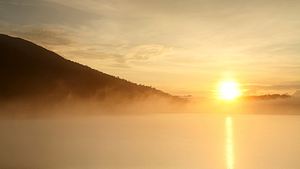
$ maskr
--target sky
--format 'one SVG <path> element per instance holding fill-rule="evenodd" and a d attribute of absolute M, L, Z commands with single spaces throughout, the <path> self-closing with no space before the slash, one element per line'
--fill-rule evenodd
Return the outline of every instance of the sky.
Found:
<path fill-rule="evenodd" d="M 136 83 L 148 85 L 176 95 L 185 95 L 202 96 L 212 92 L 219 81 L 226 78 L 232 78 L 241 83 L 244 93 L 251 95 L 271 93 L 293 93 L 300 88 L 300 0 L 164 0 L 34 0 L 0 0 L 0 33 L 16 36 L 27 39 L 54 51 L 68 59 L 87 65 L 100 71 L 126 79 Z"/>

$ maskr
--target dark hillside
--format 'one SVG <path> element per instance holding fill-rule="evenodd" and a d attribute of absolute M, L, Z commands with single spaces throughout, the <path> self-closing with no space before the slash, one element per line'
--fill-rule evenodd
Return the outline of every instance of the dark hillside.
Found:
<path fill-rule="evenodd" d="M 63 98 L 68 96 L 72 96 L 82 98 L 96 97 L 98 99 L 102 99 L 112 97 L 119 97 L 131 99 L 138 98 L 142 98 L 152 96 L 157 96 L 170 99 L 174 99 L 177 98 L 153 88 L 129 82 L 101 72 L 63 58 L 57 54 L 42 47 L 28 41 L 18 38 L 11 37 L 6 35 L 0 34 L 0 49 L 1 53 L 0 60 L 0 75 L 1 79 L 0 88 L 0 100 L 7 100 L 32 97 L 37 98 Z"/>

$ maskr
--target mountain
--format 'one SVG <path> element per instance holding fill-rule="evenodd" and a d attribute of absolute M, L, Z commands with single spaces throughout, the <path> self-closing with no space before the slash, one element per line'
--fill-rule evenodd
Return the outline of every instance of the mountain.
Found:
<path fill-rule="evenodd" d="M 254 95 L 246 96 L 242 97 L 242 99 L 249 100 L 268 100 L 281 99 L 285 99 L 290 98 L 293 96 L 286 94 L 267 94 L 263 95 Z"/>
<path fill-rule="evenodd" d="M 72 61 L 68 60 L 57 54 L 33 43 L 19 38 L 11 37 L 7 35 L 0 34 L 0 49 L 1 53 L 0 62 L 0 76 L 1 80 L 0 87 L 0 101 L 6 100 L 25 99 L 29 98 L 57 100 L 68 97 L 83 98 L 94 98 L 101 100 L 110 98 L 117 99 L 126 99 L 131 100 L 152 97 L 157 97 L 169 99 L 179 99 L 176 97 L 156 89 L 142 85 L 139 85 L 104 73 Z"/>

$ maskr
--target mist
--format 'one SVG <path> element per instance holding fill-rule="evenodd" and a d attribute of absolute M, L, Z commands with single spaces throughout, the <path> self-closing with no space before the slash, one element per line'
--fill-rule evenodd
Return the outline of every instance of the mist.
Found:
<path fill-rule="evenodd" d="M 272 110 L 268 108 L 277 103 L 287 104 L 282 100 L 278 101 L 258 102 L 247 103 L 248 107 L 231 104 L 226 106 L 212 101 L 209 106 L 208 101 L 197 104 L 190 102 L 184 105 L 176 103 L 160 102 L 152 100 L 118 104 L 111 106 L 105 102 L 101 104 L 90 101 L 86 102 L 78 100 L 66 103 L 36 108 L 34 104 L 16 103 L 7 104 L 5 110 L 1 105 L 1 115 L 14 112 L 14 116 L 0 116 L 0 146 L 1 150 L 0 157 L 0 164 L 1 168 L 17 169 L 40 168 L 46 169 L 87 168 L 94 169 L 98 168 L 113 169 L 136 169 L 140 168 L 151 169 L 178 169 L 186 167 L 192 168 L 224 168 L 226 161 L 224 157 L 226 144 L 224 120 L 228 117 L 233 118 L 233 126 L 236 166 L 247 169 L 254 168 L 257 163 L 263 164 L 259 169 L 265 168 L 271 164 L 276 169 L 287 167 L 300 166 L 296 158 L 300 148 L 298 142 L 299 138 L 297 134 L 300 126 L 299 116 L 286 116 L 286 109 L 294 113 L 298 109 L 289 107 L 282 107 L 280 116 L 275 113 L 280 112 L 276 106 Z M 281 158 L 280 154 L 289 154 L 292 158 L 286 158 L 273 162 L 273 158 Z M 256 151 L 260 151 L 260 156 L 255 156 Z M 286 138 L 289 138 L 289 144 L 286 144 Z M 251 164 L 248 159 L 252 159 Z"/>
<path fill-rule="evenodd" d="M 215 99 L 196 99 L 192 98 L 188 99 L 175 99 L 163 98 L 156 96 L 147 96 L 149 97 L 133 98 L 127 98 L 117 97 L 100 100 L 96 98 L 85 98 L 71 97 L 60 99 L 57 101 L 46 99 L 20 99 L 0 102 L 0 118 L 49 118 L 72 117 L 86 117 L 106 115 L 118 116 L 119 115 L 137 115 L 160 114 L 183 114 L 187 113 L 204 114 L 267 114 L 290 115 L 295 115 L 299 114 L 300 106 L 300 99 L 297 97 L 293 97 L 281 99 L 263 100 L 239 100 L 228 102 Z"/>

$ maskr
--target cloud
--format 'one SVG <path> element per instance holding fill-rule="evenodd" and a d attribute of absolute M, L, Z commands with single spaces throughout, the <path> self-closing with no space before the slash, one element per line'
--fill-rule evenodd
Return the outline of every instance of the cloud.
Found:
<path fill-rule="evenodd" d="M 86 35 L 82 29 L 73 29 L 67 26 L 49 25 L 21 25 L 4 22 L 0 22 L 0 32 L 10 35 L 26 39 L 43 46 L 60 54 L 63 56 L 76 61 L 83 60 L 90 62 L 97 60 L 102 60 L 108 63 L 102 64 L 116 68 L 128 68 L 134 65 L 150 62 L 157 60 L 163 60 L 165 56 L 169 55 L 174 48 L 158 44 L 148 44 L 136 45 L 128 43 L 119 42 L 103 41 L 99 37 L 93 38 L 94 37 L 88 38 L 87 37 L 91 35 Z M 83 36 L 90 40 L 87 41 L 81 38 Z"/>
<path fill-rule="evenodd" d="M 295 91 L 300 90 L 300 81 L 293 81 L 295 82 L 290 82 L 286 83 L 269 85 L 257 84 L 250 84 L 241 86 L 246 90 L 246 95 L 253 95 L 257 94 L 262 95 L 276 93 L 287 94 L 285 93 L 293 94 Z"/>
<path fill-rule="evenodd" d="M 295 89 L 300 89 L 300 82 L 297 84 L 290 84 L 274 85 L 248 85 L 244 87 L 253 88 L 264 89 L 279 90 Z"/>
<path fill-rule="evenodd" d="M 126 55 L 127 58 L 133 60 L 141 60 L 143 61 L 151 59 L 156 58 L 162 57 L 168 54 L 172 51 L 172 48 L 161 45 L 149 44 L 151 45 L 139 45 L 134 47 L 130 49 Z"/>
<path fill-rule="evenodd" d="M 16 24 L 25 24 L 29 25 L 34 24 L 64 24 L 75 25 L 87 23 L 89 21 L 95 19 L 99 19 L 100 16 L 90 12 L 77 9 L 67 6 L 52 2 L 43 1 L 39 0 L 28 0 L 24 1 L 20 0 L 0 0 L 0 20 L 5 21 Z"/>
<path fill-rule="evenodd" d="M 62 29 L 47 27 L 40 27 L 32 26 L 28 26 L 26 27 L 22 27 L 22 29 L 17 29 L 13 28 L 13 29 L 9 31 L 9 34 L 19 37 L 20 37 L 33 41 L 46 46 L 53 46 L 70 45 L 72 44 L 72 40 L 69 34 Z"/>
<path fill-rule="evenodd" d="M 137 65 L 142 65 L 146 63 L 150 63 L 154 61 L 160 60 L 164 60 L 164 58 L 172 52 L 172 49 L 173 48 L 157 44 L 130 46 L 125 44 L 115 45 L 104 44 L 98 43 L 91 44 L 86 48 L 80 47 L 80 45 L 76 48 L 67 52 L 67 55 L 71 55 L 93 61 L 94 60 L 105 60 L 106 62 L 110 62 L 111 67 L 128 68 Z"/>
<path fill-rule="evenodd" d="M 0 20 L 15 26 L 13 30 L 16 35 L 27 38 L 48 46 L 53 50 L 66 57 L 102 70 L 107 70 L 115 74 L 131 74 L 135 74 L 139 80 L 148 72 L 160 71 L 161 79 L 154 79 L 152 83 L 158 83 L 175 72 L 174 79 L 168 79 L 173 85 L 179 75 L 188 79 L 175 84 L 181 89 L 192 86 L 196 88 L 203 88 L 203 83 L 212 83 L 217 76 L 225 71 L 235 71 L 247 83 L 254 83 L 258 82 L 263 85 L 275 84 L 281 82 L 299 80 L 300 68 L 300 47 L 300 30 L 299 13 L 300 1 L 286 0 L 254 0 L 250 1 L 238 0 L 189 0 L 185 1 L 179 0 L 86 0 L 46 0 L 42 1 L 34 0 L 23 1 L 19 0 L 0 0 Z M 117 68 L 131 68 L 126 71 Z M 53 37 L 43 36 L 48 34 Z"/>

